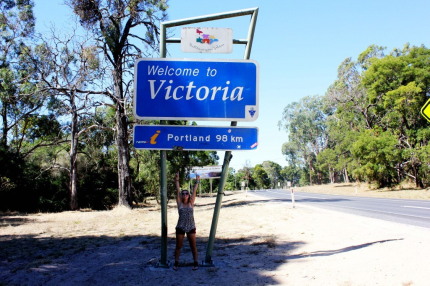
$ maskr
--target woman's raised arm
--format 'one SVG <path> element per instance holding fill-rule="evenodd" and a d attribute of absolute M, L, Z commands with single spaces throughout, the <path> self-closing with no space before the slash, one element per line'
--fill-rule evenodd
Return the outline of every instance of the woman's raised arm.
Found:
<path fill-rule="evenodd" d="M 190 194 L 191 198 L 190 196 L 190 202 L 194 207 L 194 204 L 196 196 L 197 191 L 200 181 L 200 177 L 198 174 L 196 177 L 196 182 L 194 186 L 192 194 Z"/>

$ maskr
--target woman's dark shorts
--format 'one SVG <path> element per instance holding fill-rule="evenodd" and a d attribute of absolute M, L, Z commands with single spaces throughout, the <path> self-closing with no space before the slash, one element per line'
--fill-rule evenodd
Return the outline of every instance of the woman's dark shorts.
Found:
<path fill-rule="evenodd" d="M 187 233 L 187 235 L 190 234 L 195 234 L 196 232 L 196 228 L 193 229 L 189 231 L 190 232 L 185 232 L 182 228 L 176 228 L 176 234 L 185 235 L 185 233 Z"/>

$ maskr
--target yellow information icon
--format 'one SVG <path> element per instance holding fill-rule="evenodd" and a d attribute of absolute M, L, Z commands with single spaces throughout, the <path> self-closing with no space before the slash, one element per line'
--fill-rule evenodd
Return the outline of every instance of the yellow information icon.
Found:
<path fill-rule="evenodd" d="M 430 123 L 430 99 L 429 99 L 422 108 L 421 111 L 422 116 L 428 120 Z"/>

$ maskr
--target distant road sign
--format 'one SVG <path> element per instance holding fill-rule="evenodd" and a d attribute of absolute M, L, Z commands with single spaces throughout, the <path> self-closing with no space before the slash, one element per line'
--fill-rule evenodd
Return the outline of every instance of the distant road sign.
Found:
<path fill-rule="evenodd" d="M 430 98 L 422 108 L 421 111 L 422 116 L 430 122 Z"/>
<path fill-rule="evenodd" d="M 258 116 L 258 64 L 251 60 L 236 60 L 162 59 L 149 58 L 137 60 L 135 67 L 135 81 L 134 112 L 136 117 L 140 119 L 165 120 L 196 120 L 255 121 Z"/>
<path fill-rule="evenodd" d="M 189 178 L 193 179 L 194 177 L 195 179 L 198 174 L 200 177 L 200 179 L 219 178 L 221 177 L 222 170 L 222 166 L 220 165 L 215 165 L 211 166 L 197 167 L 192 167 L 191 171 L 189 175 Z"/>
<path fill-rule="evenodd" d="M 138 149 L 161 150 L 252 150 L 257 148 L 258 144 L 258 128 L 254 127 L 220 127 L 198 126 L 182 126 L 160 125 L 134 125 L 134 147 Z"/>

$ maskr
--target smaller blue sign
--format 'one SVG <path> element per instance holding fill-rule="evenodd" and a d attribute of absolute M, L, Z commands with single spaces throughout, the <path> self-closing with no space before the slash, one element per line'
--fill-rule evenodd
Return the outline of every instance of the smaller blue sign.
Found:
<path fill-rule="evenodd" d="M 183 126 L 161 125 L 134 125 L 134 147 L 138 149 L 159 150 L 253 150 L 257 148 L 258 144 L 258 128 L 254 127 L 220 127 L 198 126 Z"/>

